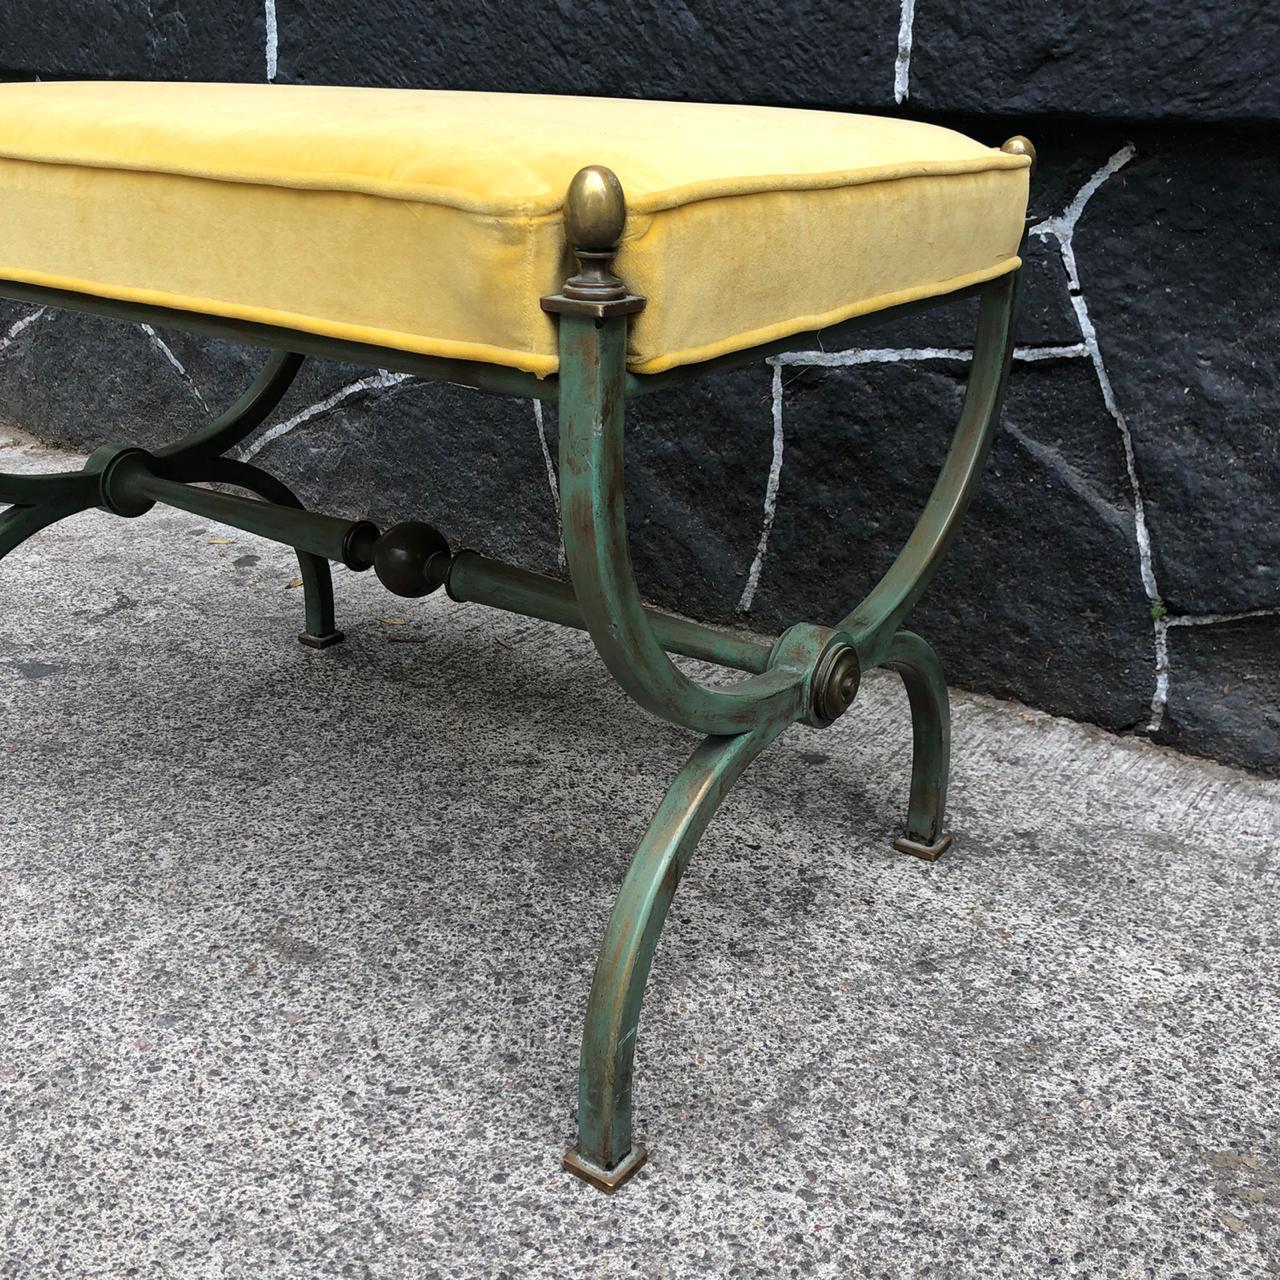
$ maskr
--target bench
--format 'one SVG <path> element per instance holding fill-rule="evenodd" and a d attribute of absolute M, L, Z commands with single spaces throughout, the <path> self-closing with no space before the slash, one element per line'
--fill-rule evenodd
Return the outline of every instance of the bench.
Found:
<path fill-rule="evenodd" d="M 0 85 L 0 297 L 227 337 L 270 349 L 259 377 L 233 406 L 182 440 L 154 451 L 108 442 L 73 473 L 0 476 L 0 557 L 49 524 L 93 507 L 132 519 L 162 503 L 290 545 L 298 552 L 306 604 L 302 641 L 318 650 L 339 642 L 329 563 L 373 572 L 390 591 L 413 598 L 433 591 L 586 630 L 615 680 L 644 709 L 703 735 L 637 845 L 604 934 L 587 1006 L 580 1063 L 578 1138 L 563 1166 L 604 1191 L 616 1190 L 647 1158 L 632 1132 L 633 1059 L 645 981 L 678 881 L 713 813 L 743 771 L 790 725 L 831 726 L 853 704 L 863 671 L 884 666 L 902 674 L 913 720 L 913 763 L 902 853 L 932 861 L 951 843 L 943 828 L 950 750 L 947 690 L 934 650 L 903 624 L 950 547 L 993 440 L 1009 368 L 1034 148 L 1020 136 L 993 150 L 950 130 L 901 120 L 785 109 L 544 96 L 257 85 L 47 83 Z M 769 644 L 655 610 L 643 602 L 629 563 L 623 499 L 624 420 L 631 399 L 814 339 L 835 345 L 866 323 L 964 297 L 980 300 L 971 371 L 956 433 L 936 484 L 897 560 L 852 612 L 794 624 Z M 443 533 L 418 520 L 389 528 L 306 510 L 281 480 L 228 454 L 274 410 L 307 356 L 331 357 L 558 405 L 560 488 L 567 583 L 449 545 Z M 669 654 L 705 660 L 744 673 L 737 681 L 706 687 L 683 673 Z"/>

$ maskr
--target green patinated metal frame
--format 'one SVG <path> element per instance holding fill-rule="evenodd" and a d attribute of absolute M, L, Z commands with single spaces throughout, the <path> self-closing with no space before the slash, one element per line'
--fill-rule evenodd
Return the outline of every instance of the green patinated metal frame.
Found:
<path fill-rule="evenodd" d="M 187 439 L 153 453 L 119 444 L 99 448 L 77 473 L 0 475 L 0 501 L 14 504 L 0 516 L 0 558 L 53 522 L 94 507 L 136 517 L 161 502 L 288 544 L 298 550 L 307 616 L 300 640 L 319 648 L 338 642 L 329 561 L 360 570 L 374 565 L 391 588 L 415 596 L 442 584 L 452 596 L 587 630 L 616 681 L 642 708 L 706 736 L 674 781 L 636 848 L 605 931 L 588 1003 L 581 1055 L 577 1145 L 565 1155 L 564 1166 L 603 1190 L 613 1190 L 638 1169 L 647 1155 L 632 1133 L 633 1062 L 642 998 L 658 939 L 682 873 L 714 812 L 743 771 L 792 723 L 826 726 L 849 708 L 862 671 L 881 666 L 900 672 L 909 697 L 914 747 L 906 830 L 896 848 L 931 861 L 950 843 L 943 828 L 950 748 L 948 693 L 932 647 L 902 626 L 954 539 L 992 443 L 1010 365 L 1020 270 L 986 284 L 825 329 L 826 348 L 871 322 L 970 296 L 980 299 L 971 371 L 958 425 L 940 475 L 903 550 L 875 588 L 843 619 L 791 626 L 771 646 L 647 608 L 635 583 L 628 553 L 623 500 L 624 419 L 627 400 L 721 369 L 805 344 L 807 334 L 663 374 L 634 376 L 626 368 L 628 315 L 644 303 L 614 288 L 612 303 L 558 295 L 543 304 L 559 314 L 559 376 L 542 380 L 501 366 L 433 358 L 180 311 L 114 301 L 0 280 L 0 297 L 233 338 L 273 349 L 254 385 L 225 413 Z M 308 355 L 339 358 L 502 394 L 559 402 L 560 490 L 569 584 L 464 550 L 452 556 L 437 535 L 380 533 L 373 525 L 306 511 L 285 485 L 260 469 L 224 455 L 269 417 Z M 712 688 L 693 681 L 671 662 L 673 652 L 747 672 L 734 684 Z M 600 296 L 608 292 L 610 244 L 582 245 L 590 229 L 572 241 Z M 247 490 L 252 499 L 202 486 L 210 483 Z"/>

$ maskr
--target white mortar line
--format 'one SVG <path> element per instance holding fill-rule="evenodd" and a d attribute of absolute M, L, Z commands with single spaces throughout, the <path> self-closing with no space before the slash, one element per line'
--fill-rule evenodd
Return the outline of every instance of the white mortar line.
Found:
<path fill-rule="evenodd" d="M 1168 699 L 1169 679 L 1168 620 L 1164 616 L 1154 619 L 1155 675 L 1155 682 L 1150 707 L 1150 717 L 1146 732 L 1151 733 L 1158 731 L 1162 724 Z"/>
<path fill-rule="evenodd" d="M 5 350 L 20 336 L 22 332 L 46 314 L 47 308 L 42 306 L 21 317 L 12 324 L 0 340 L 0 351 Z"/>
<path fill-rule="evenodd" d="M 383 369 L 373 375 L 360 379 L 337 390 L 323 399 L 294 414 L 288 419 L 271 427 L 242 449 L 239 454 L 241 461 L 249 461 L 270 444 L 307 422 L 330 411 L 348 399 L 371 392 L 392 388 L 410 379 L 412 375 L 405 373 L 393 373 Z"/>
<path fill-rule="evenodd" d="M 1100 349 L 1097 336 L 1083 295 L 1077 292 L 1070 296 L 1098 381 L 1105 406 L 1116 425 L 1121 437 L 1134 508 L 1134 528 L 1139 557 L 1140 574 L 1148 601 L 1157 605 L 1161 599 L 1155 575 L 1153 556 L 1132 437 L 1127 421 L 1119 407 Z"/>
<path fill-rule="evenodd" d="M 178 357 L 151 325 L 144 323 L 139 326 L 147 336 L 150 343 L 166 360 L 178 374 L 180 378 L 191 392 L 206 413 L 211 411 L 200 390 Z"/>
<path fill-rule="evenodd" d="M 1048 360 L 1078 358 L 1087 358 L 1091 355 L 1085 343 L 1070 344 L 1070 345 L 1014 348 L 1013 356 L 1014 360 L 1029 362 Z"/>
<path fill-rule="evenodd" d="M 1093 365 L 1106 409 L 1120 432 L 1134 508 L 1134 526 L 1142 584 L 1150 605 L 1161 604 L 1131 432 L 1117 401 L 1086 301 L 1081 293 L 1072 237 L 1087 205 L 1102 185 L 1134 158 L 1137 149 L 1130 143 L 1118 150 L 1086 181 L 1063 211 L 1036 224 L 1029 233 L 1041 238 L 1051 236 L 1058 242 L 1074 310 L 1083 342 L 1064 346 L 1015 348 L 1014 358 L 1028 361 L 1087 357 Z M 782 353 L 767 360 L 774 370 L 774 458 L 766 491 L 764 524 L 755 558 L 738 609 L 748 611 L 757 588 L 775 512 L 782 457 L 781 390 L 780 369 L 785 366 L 847 367 L 866 364 L 934 360 L 972 360 L 970 350 L 951 348 L 902 348 Z M 1153 619 L 1156 656 L 1156 687 L 1153 694 L 1150 732 L 1159 727 L 1168 693 L 1168 620 L 1163 617 Z M 913 0 L 903 0 L 899 50 L 899 102 L 906 96 L 914 5 Z"/>
<path fill-rule="evenodd" d="M 1084 209 L 1100 187 L 1133 159 L 1137 150 L 1131 142 L 1118 150 L 1095 172 L 1060 213 L 1045 219 L 1031 228 L 1030 234 L 1043 238 L 1052 237 L 1057 241 L 1067 278 L 1073 310 L 1097 378 L 1105 406 L 1120 433 L 1133 504 L 1135 540 L 1138 552 L 1140 575 L 1149 604 L 1158 607 L 1162 602 L 1154 567 L 1154 560 L 1131 430 L 1117 400 L 1102 354 L 1098 337 L 1081 289 L 1073 238 Z M 1147 732 L 1155 732 L 1162 724 L 1169 688 L 1169 656 L 1167 635 L 1171 620 L 1161 615 L 1152 619 L 1155 654 L 1155 683 Z"/>
<path fill-rule="evenodd" d="M 756 552 L 737 609 L 740 614 L 749 612 L 757 590 L 776 510 L 784 448 L 782 371 L 780 363 L 775 362 L 773 369 L 772 394 L 773 448 L 771 464 L 766 487 L 763 524 Z"/>
<path fill-rule="evenodd" d="M 823 367 L 845 367 L 865 364 L 936 360 L 971 361 L 973 352 L 969 349 L 951 348 L 896 348 L 892 349 L 849 349 L 835 352 L 817 351 L 803 351 L 787 352 L 767 358 L 767 364 L 786 366 L 800 365 Z M 1021 361 L 1035 361 L 1059 359 L 1086 358 L 1091 354 L 1085 343 L 1067 345 L 1014 348 L 1013 359 Z"/>
<path fill-rule="evenodd" d="M 1190 626 L 1213 625 L 1262 617 L 1280 617 L 1280 607 L 1265 607 L 1232 613 L 1179 615 L 1169 615 L 1162 620 L 1167 626 Z"/>
<path fill-rule="evenodd" d="M 767 358 L 767 363 L 776 367 L 800 365 L 819 367 L 849 367 L 858 365 L 928 360 L 967 360 L 971 358 L 970 350 L 955 348 L 903 348 L 885 349 L 855 348 L 831 352 L 819 350 L 786 352 Z"/>
<path fill-rule="evenodd" d="M 1074 198 L 1059 214 L 1043 220 L 1031 228 L 1030 234 L 1040 237 L 1052 235 L 1069 248 L 1077 225 L 1088 203 L 1104 183 L 1134 158 L 1137 150 L 1132 143 L 1128 143 L 1109 158 L 1080 189 Z M 1079 288 L 1078 278 L 1075 272 L 1074 255 L 1069 265 L 1069 283 L 1074 290 Z"/>
<path fill-rule="evenodd" d="M 549 486 L 556 515 L 559 541 L 558 554 L 558 561 L 560 568 L 564 568 L 566 563 L 557 472 L 548 443 L 545 430 L 542 401 L 535 398 L 532 402 L 539 441 L 545 464 Z"/>
<path fill-rule="evenodd" d="M 909 97 L 910 64 L 912 49 L 915 0 L 902 0 L 895 70 L 894 95 L 896 103 L 901 103 Z"/>
<path fill-rule="evenodd" d="M 1151 717 L 1146 731 L 1152 733 L 1161 729 L 1166 710 L 1170 685 L 1168 632 L 1171 627 L 1202 626 L 1221 624 L 1261 617 L 1280 617 L 1280 607 L 1248 610 L 1235 613 L 1165 616 L 1156 619 L 1154 625 L 1156 660 L 1156 683 L 1151 702 Z"/>
<path fill-rule="evenodd" d="M 773 416 L 774 425 L 773 456 L 765 496 L 763 524 L 756 554 L 737 608 L 738 613 L 749 612 L 759 583 L 775 513 L 783 454 L 782 399 L 781 369 L 786 366 L 848 367 L 858 365 L 935 360 L 971 361 L 972 350 L 956 348 L 905 348 L 870 349 L 786 352 L 766 359 L 774 371 Z M 1027 361 L 1087 357 L 1089 353 L 1084 344 L 1015 348 L 1014 359 Z"/>
<path fill-rule="evenodd" d="M 267 82 L 274 82 L 278 69 L 278 30 L 275 0 L 264 0 L 265 49 L 266 75 Z"/>

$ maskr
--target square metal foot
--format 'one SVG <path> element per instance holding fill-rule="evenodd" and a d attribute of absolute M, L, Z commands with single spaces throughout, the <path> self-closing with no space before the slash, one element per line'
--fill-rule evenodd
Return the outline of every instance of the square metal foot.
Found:
<path fill-rule="evenodd" d="M 893 842 L 894 849 L 925 861 L 934 862 L 951 846 L 953 839 L 951 833 L 944 833 L 933 845 L 922 844 L 907 837 L 900 837 Z"/>
<path fill-rule="evenodd" d="M 298 635 L 298 641 L 305 646 L 317 649 L 323 649 L 342 642 L 346 636 L 342 630 L 336 630 L 318 637 L 305 632 Z"/>
<path fill-rule="evenodd" d="M 637 1143 L 619 1163 L 610 1169 L 604 1169 L 582 1157 L 576 1146 L 566 1149 L 562 1162 L 563 1168 L 607 1194 L 611 1194 L 631 1178 L 646 1162 L 648 1153 L 644 1145 Z"/>

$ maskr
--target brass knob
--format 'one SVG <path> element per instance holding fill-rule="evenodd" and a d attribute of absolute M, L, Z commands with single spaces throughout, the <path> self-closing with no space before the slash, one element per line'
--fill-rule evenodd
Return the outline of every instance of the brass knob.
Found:
<path fill-rule="evenodd" d="M 621 183 L 613 171 L 603 166 L 591 165 L 579 170 L 568 187 L 565 209 L 565 222 L 568 240 L 574 248 L 591 252 L 604 253 L 614 249 L 622 235 L 626 216 L 626 200 Z"/>
<path fill-rule="evenodd" d="M 1030 171 L 1034 177 L 1037 163 L 1037 154 L 1035 146 L 1028 138 L 1022 135 L 1015 135 L 1004 142 L 1001 146 L 1001 151 L 1008 154 L 1029 156 L 1031 162 Z"/>
<path fill-rule="evenodd" d="M 851 646 L 840 644 L 829 650 L 816 671 L 813 684 L 813 719 L 809 722 L 821 726 L 832 723 L 847 711 L 854 701 L 860 685 L 861 667 L 856 651 Z"/>

